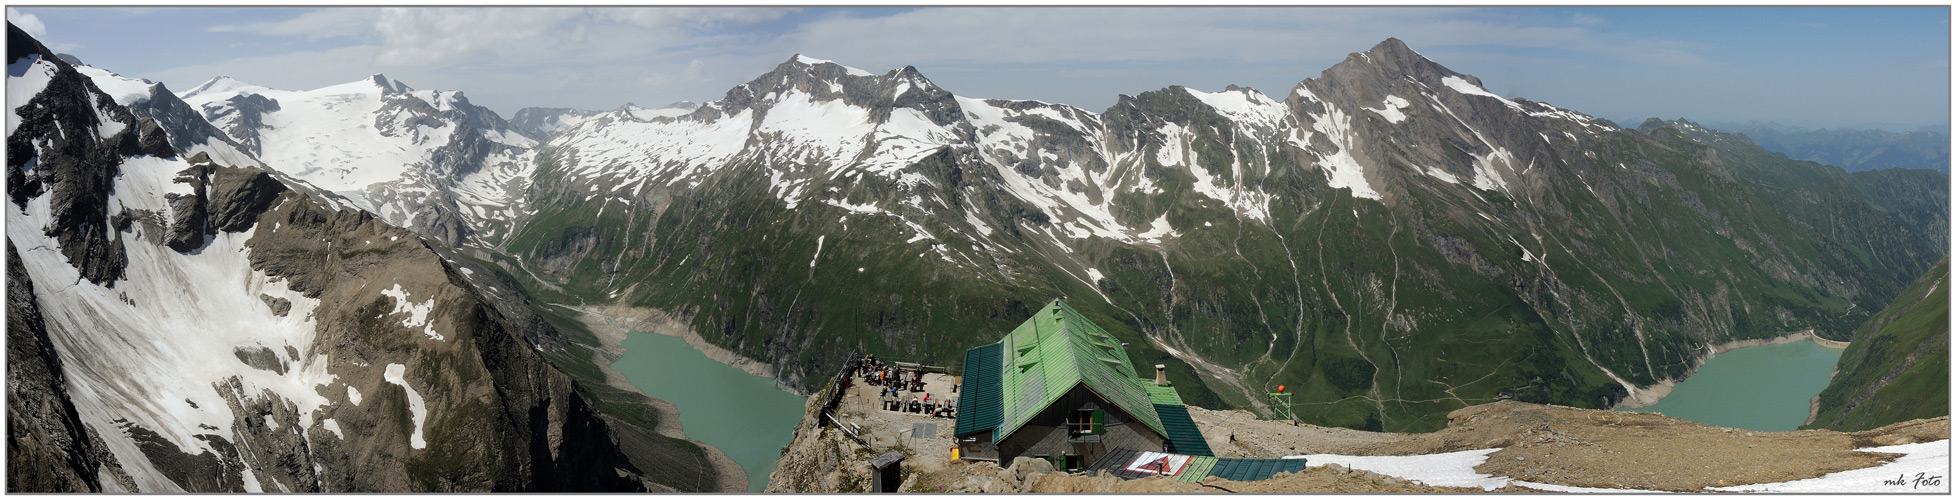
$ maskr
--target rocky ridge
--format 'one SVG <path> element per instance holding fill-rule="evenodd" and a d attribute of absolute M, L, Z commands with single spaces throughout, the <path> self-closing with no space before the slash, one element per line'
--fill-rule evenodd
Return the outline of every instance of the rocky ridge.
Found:
<path fill-rule="evenodd" d="M 1939 256 L 1947 238 L 1916 230 L 1936 199 L 1900 211 L 1872 203 L 1857 178 L 1670 123 L 1631 129 L 1548 104 L 1492 94 L 1476 79 L 1428 60 L 1397 40 L 1388 40 L 1301 83 L 1280 99 L 1238 86 L 1213 93 L 1178 87 L 1128 96 L 1098 114 L 1061 104 L 956 96 L 909 67 L 878 74 L 800 55 L 684 116 L 586 121 L 538 146 L 529 197 L 537 207 L 485 255 L 545 300 L 657 309 L 718 346 L 779 367 L 783 380 L 804 387 L 852 351 L 944 364 L 1023 319 L 1027 305 L 1061 295 L 1131 345 L 1130 357 L 1164 363 L 1193 404 L 1266 410 L 1260 395 L 1283 383 L 1332 408 L 1313 417 L 1321 424 L 1388 430 L 1438 429 L 1449 412 L 1508 392 L 1528 401 L 1604 407 L 1689 373 L 1712 345 L 1810 330 L 1835 340 Z"/>
<path fill-rule="evenodd" d="M 707 465 L 695 444 L 657 434 L 594 407 L 578 384 L 543 358 L 534 342 L 556 336 L 545 323 L 512 321 L 467 278 L 414 233 L 386 223 L 340 198 L 259 168 L 251 155 L 225 140 L 173 141 L 170 137 L 198 137 L 198 127 L 167 92 L 122 92 L 143 84 L 83 73 L 10 24 L 8 87 L 33 98 L 9 103 L 19 122 L 9 119 L 9 384 L 23 389 L 10 398 L 10 430 L 41 429 L 42 433 L 10 432 L 10 487 L 23 491 L 473 491 L 504 490 L 719 491 Z M 141 118 L 117 101 L 148 106 Z"/>

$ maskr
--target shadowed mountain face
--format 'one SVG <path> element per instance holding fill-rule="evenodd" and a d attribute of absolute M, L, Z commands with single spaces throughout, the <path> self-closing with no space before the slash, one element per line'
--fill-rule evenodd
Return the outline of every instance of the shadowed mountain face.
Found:
<path fill-rule="evenodd" d="M 8 132 L 9 491 L 699 491 L 720 489 L 701 469 L 701 451 L 690 443 L 650 434 L 651 424 L 598 410 L 575 381 L 546 362 L 539 350 L 561 339 L 547 324 L 522 320 L 529 305 L 522 298 L 494 297 L 417 235 L 382 221 L 351 202 L 261 166 L 251 150 L 211 126 L 161 86 L 62 61 L 16 27 L 8 26 L 8 82 L 11 113 Z"/>
<path fill-rule="evenodd" d="M 1302 417 L 1315 423 L 1397 431 L 1438 429 L 1448 411 L 1510 393 L 1522 400 L 1605 407 L 1651 384 L 1689 374 L 1709 344 L 1808 330 L 1842 339 L 1946 250 L 1946 195 L 1871 202 L 1868 193 L 1910 188 L 1764 152 L 1748 141 L 1683 122 L 1653 122 L 1635 130 L 1544 103 L 1503 97 L 1389 39 L 1277 97 L 1237 86 L 1213 93 L 1175 87 L 1127 97 L 1099 114 L 1061 104 L 955 96 L 910 67 L 877 74 L 800 55 L 684 115 L 593 117 L 537 146 L 525 213 L 483 251 L 544 300 L 641 306 L 669 312 L 711 342 L 780 366 L 791 383 L 822 379 L 851 351 L 946 365 L 1024 319 L 1030 307 L 1060 295 L 1127 342 L 1137 363 L 1165 362 L 1191 404 L 1269 410 L 1261 395 L 1281 383 L 1296 389 Z"/>

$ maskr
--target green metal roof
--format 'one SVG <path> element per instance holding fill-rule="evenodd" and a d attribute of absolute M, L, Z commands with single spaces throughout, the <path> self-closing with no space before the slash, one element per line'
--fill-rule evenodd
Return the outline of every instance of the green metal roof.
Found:
<path fill-rule="evenodd" d="M 1164 434 L 1172 444 L 1172 453 L 1197 456 L 1213 456 L 1213 452 L 1188 413 L 1186 406 L 1178 404 L 1153 404 L 1154 408 L 1161 420 L 1166 430 Z"/>
<path fill-rule="evenodd" d="M 1176 481 L 1187 483 L 1198 483 L 1208 477 L 1209 473 L 1217 463 L 1218 458 L 1207 456 L 1194 456 L 1175 477 Z"/>
<path fill-rule="evenodd" d="M 1298 472 L 1305 468 L 1306 460 L 1301 458 L 1287 459 L 1256 458 L 1252 459 L 1225 459 L 1217 459 L 1217 461 L 1208 472 L 1209 476 L 1239 481 L 1253 481 L 1267 479 L 1278 473 L 1285 472 Z"/>
<path fill-rule="evenodd" d="M 1168 435 L 1148 393 L 1138 381 L 1128 358 L 1119 341 L 1064 303 L 1055 300 L 1001 339 L 1000 380 L 1002 391 L 1002 416 L 993 440 L 1002 441 L 1073 388 L 1081 384 L 1157 432 Z"/>
<path fill-rule="evenodd" d="M 957 415 L 954 436 L 995 429 L 999 423 L 1001 415 L 1000 397 L 1001 387 L 999 376 L 1002 343 L 994 343 L 968 349 L 965 356 L 963 380 L 958 400 Z"/>
<path fill-rule="evenodd" d="M 1188 460 L 1171 479 L 1186 483 L 1197 483 L 1213 478 L 1223 478 L 1238 481 L 1254 481 L 1267 479 L 1279 473 L 1302 471 L 1308 462 L 1302 458 L 1283 459 L 1279 458 L 1220 458 L 1205 456 L 1189 456 Z M 1127 467 L 1143 456 L 1146 452 L 1123 447 L 1118 447 L 1109 451 L 1088 468 L 1123 479 L 1137 479 L 1157 476 L 1157 473 L 1128 470 Z"/>
<path fill-rule="evenodd" d="M 1162 405 L 1184 405 L 1177 391 L 1171 386 L 1165 386 L 1155 385 L 1152 380 L 1142 379 L 1136 379 L 1138 384 L 1146 390 L 1151 404 Z"/>

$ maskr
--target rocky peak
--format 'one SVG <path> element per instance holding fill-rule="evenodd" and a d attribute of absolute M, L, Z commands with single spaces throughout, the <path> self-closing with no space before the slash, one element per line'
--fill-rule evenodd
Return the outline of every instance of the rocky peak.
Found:
<path fill-rule="evenodd" d="M 922 112 L 938 125 L 949 125 L 963 120 L 963 115 L 952 94 L 937 86 L 914 67 L 909 66 L 880 75 L 821 59 L 796 54 L 769 72 L 732 89 L 720 100 L 701 106 L 699 117 L 710 119 L 720 113 L 736 114 L 745 109 L 766 110 L 796 94 L 805 95 L 809 101 L 841 101 L 849 105 L 870 109 L 876 120 L 886 119 L 893 108 L 912 108 Z"/>
<path fill-rule="evenodd" d="M 398 81 L 391 80 L 382 74 L 377 73 L 368 78 L 371 82 L 383 90 L 383 93 L 404 93 L 411 92 L 413 89 Z"/>
<path fill-rule="evenodd" d="M 1322 72 L 1320 78 L 1310 81 L 1327 88 L 1359 88 L 1390 89 L 1409 79 L 1429 88 L 1441 88 L 1445 86 L 1443 80 L 1449 77 L 1459 78 L 1478 87 L 1482 84 L 1478 78 L 1453 71 L 1426 58 L 1397 38 L 1388 38 L 1367 51 L 1350 53 L 1345 60 Z"/>
<path fill-rule="evenodd" d="M 768 93 L 785 94 L 792 91 L 808 93 L 820 100 L 835 99 L 836 88 L 858 79 L 875 77 L 876 75 L 863 70 L 847 67 L 834 62 L 796 54 L 770 71 L 731 91 L 729 97 L 735 92 L 745 90 L 763 98 Z"/>
<path fill-rule="evenodd" d="M 57 241 L 61 252 L 80 272 L 80 277 L 94 283 L 110 283 L 122 277 L 126 257 L 121 236 L 109 224 L 109 194 L 125 157 L 142 154 L 137 119 L 68 64 L 24 31 L 8 23 L 8 71 L 45 71 L 46 85 L 15 110 L 21 121 L 7 136 L 8 198 L 17 208 L 26 209 L 30 199 L 51 193 L 49 220 L 43 230 Z M 37 60 L 15 67 L 15 62 L 31 57 Z"/>

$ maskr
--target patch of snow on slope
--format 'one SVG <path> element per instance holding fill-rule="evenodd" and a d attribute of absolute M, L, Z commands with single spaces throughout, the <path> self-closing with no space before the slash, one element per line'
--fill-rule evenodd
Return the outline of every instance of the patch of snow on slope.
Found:
<path fill-rule="evenodd" d="M 1210 93 L 1184 88 L 1186 92 L 1200 100 L 1227 118 L 1239 124 L 1246 124 L 1266 128 L 1272 128 L 1282 121 L 1288 112 L 1287 106 L 1257 91 L 1250 89 L 1238 89 L 1214 93 Z"/>
<path fill-rule="evenodd" d="M 623 111 L 625 114 L 635 119 L 649 121 L 658 118 L 674 118 L 687 115 L 694 111 L 690 109 L 673 107 L 657 108 L 648 108 L 633 106 Z"/>
<path fill-rule="evenodd" d="M 1474 468 L 1486 461 L 1489 455 L 1500 448 L 1489 448 L 1428 455 L 1398 456 L 1356 456 L 1329 454 L 1290 456 L 1284 458 L 1303 458 L 1311 465 L 1339 464 L 1354 469 L 1359 469 L 1416 481 L 1432 486 L 1463 487 L 1477 487 L 1487 490 L 1497 489 L 1507 484 L 1509 480 L 1475 472 Z"/>
<path fill-rule="evenodd" d="M 857 158 L 870 135 L 876 128 L 868 109 L 848 104 L 840 99 L 819 101 L 802 92 L 791 92 L 770 108 L 754 132 L 758 135 L 778 137 L 777 149 L 772 152 L 777 166 L 784 167 L 829 163 L 834 166 L 840 166 Z M 799 202 L 802 188 L 808 180 L 782 182 L 776 169 L 777 178 L 770 189 L 776 196 L 792 206 Z"/>
<path fill-rule="evenodd" d="M 1372 111 L 1379 114 L 1391 123 L 1398 123 L 1405 120 L 1406 116 L 1401 110 L 1409 107 L 1409 102 L 1403 98 L 1392 95 L 1388 95 L 1382 102 L 1382 107 L 1377 109 L 1373 108 L 1361 108 L 1368 111 Z"/>
<path fill-rule="evenodd" d="M 1419 169 L 1425 174 L 1445 182 L 1452 184 L 1459 184 L 1459 179 L 1452 174 L 1439 168 L 1426 167 Z"/>
<path fill-rule="evenodd" d="M 912 243 L 927 239 L 936 239 L 925 227 L 915 222 L 899 217 L 907 226 L 917 233 L 916 235 L 906 241 L 905 243 Z"/>
<path fill-rule="evenodd" d="M 5 86 L 9 111 L 6 117 L 6 134 L 12 136 L 23 120 L 18 113 L 20 108 L 26 105 L 47 86 L 58 68 L 55 64 L 41 59 L 38 54 L 34 54 L 11 63 L 7 66 L 8 78 Z"/>
<path fill-rule="evenodd" d="M 1319 155 L 1318 165 L 1325 173 L 1329 186 L 1333 188 L 1347 188 L 1352 190 L 1353 196 L 1378 200 L 1383 197 L 1371 187 L 1364 175 L 1366 170 L 1350 153 L 1354 148 L 1354 135 L 1351 130 L 1350 117 L 1341 110 L 1325 102 L 1326 113 L 1312 115 L 1312 129 L 1326 136 L 1337 148 L 1337 152 L 1328 154 L 1311 149 Z M 1293 137 L 1293 145 L 1299 141 Z M 1304 144 L 1308 145 L 1306 136 Z"/>
<path fill-rule="evenodd" d="M 818 238 L 818 246 L 809 264 L 810 269 L 816 267 L 825 239 L 826 235 L 820 235 Z"/>
<path fill-rule="evenodd" d="M 340 439 L 344 439 L 344 434 L 341 428 L 335 419 L 329 418 L 325 418 L 321 423 L 324 429 L 330 432 Z M 271 420 L 267 419 L 268 423 Z"/>
<path fill-rule="evenodd" d="M 405 390 L 410 407 L 414 429 L 410 437 L 410 446 L 415 449 L 425 449 L 427 445 L 423 430 L 427 411 L 423 398 L 407 382 L 404 378 L 406 366 L 398 363 L 391 363 L 385 368 L 384 375 L 385 381 L 399 386 Z"/>
<path fill-rule="evenodd" d="M 238 443 L 228 398 L 273 393 L 290 402 L 300 416 L 300 427 L 310 427 L 316 410 L 332 402 L 316 390 L 337 378 L 327 372 L 328 358 L 322 355 L 303 359 L 283 374 L 251 367 L 232 354 L 237 346 L 312 346 L 316 328 L 312 313 L 319 301 L 291 290 L 286 282 L 253 270 L 246 242 L 256 230 L 218 233 L 197 254 L 180 254 L 164 246 L 144 243 L 141 234 L 128 235 L 126 276 L 111 288 L 84 281 L 43 230 L 51 217 L 48 193 L 30 200 L 26 209 L 7 209 L 6 233 L 19 249 L 24 267 L 36 284 L 35 297 L 41 304 L 53 345 L 62 354 L 63 370 L 74 403 L 84 423 L 99 430 L 124 428 L 119 419 L 155 432 L 182 452 L 197 455 L 211 449 L 197 434 L 215 434 Z M 123 207 L 168 212 L 162 197 L 175 173 L 189 166 L 184 161 L 144 156 L 125 160 L 115 181 L 109 211 L 119 212 Z M 126 434 L 110 432 L 102 435 L 109 449 L 146 491 L 177 490 Z M 292 307 L 286 316 L 273 315 L 259 294 L 288 300 Z M 243 391 L 229 390 L 233 377 Z"/>
<path fill-rule="evenodd" d="M 97 87 L 119 104 L 126 106 L 147 100 L 155 83 L 142 80 L 127 78 L 102 69 L 89 66 L 75 66 L 76 70 L 84 76 L 89 78 Z"/>
<path fill-rule="evenodd" d="M 1889 463 L 1873 467 L 1832 473 L 1821 477 L 1786 482 L 1709 488 L 1716 491 L 1741 492 L 1806 493 L 1950 493 L 1950 440 L 1944 439 L 1923 443 L 1865 448 L 1856 451 L 1874 453 L 1895 453 L 1905 455 Z M 1929 477 L 1941 477 L 1940 481 L 1933 485 L 1926 482 Z"/>
<path fill-rule="evenodd" d="M 1166 219 L 1166 213 L 1151 222 L 1150 230 L 1137 236 L 1149 242 L 1158 243 L 1165 237 L 1179 237 L 1179 233 L 1177 233 Z"/>
<path fill-rule="evenodd" d="M 889 175 L 922 159 L 957 140 L 955 133 L 933 122 L 919 110 L 908 108 L 892 109 L 890 116 L 875 130 L 873 140 L 878 144 L 874 155 L 862 162 L 859 168 L 880 175 Z M 842 175 L 844 169 L 837 169 L 832 176 Z"/>
<path fill-rule="evenodd" d="M 1442 79 L 1443 84 L 1453 90 L 1463 94 L 1487 97 L 1496 99 L 1505 105 L 1517 111 L 1525 111 L 1520 105 L 1484 89 L 1459 77 L 1453 76 L 1447 76 Z"/>
<path fill-rule="evenodd" d="M 982 220 L 978 218 L 974 212 L 968 210 L 964 212 L 965 221 L 981 232 L 982 235 L 988 237 L 996 231 Z"/>
<path fill-rule="evenodd" d="M 1486 490 L 1500 489 L 1512 482 L 1533 488 L 1553 491 L 1591 493 L 1652 493 L 1656 491 L 1576 487 L 1514 480 L 1476 472 L 1474 468 L 1485 462 L 1490 454 L 1501 448 L 1491 448 L 1425 455 L 1401 456 L 1358 456 L 1323 454 L 1288 456 L 1283 458 L 1303 458 L 1313 466 L 1337 464 L 1353 469 L 1363 470 L 1415 481 L 1431 486 L 1460 487 L 1477 487 Z"/>
<path fill-rule="evenodd" d="M 179 98 L 187 100 L 191 97 L 223 93 L 227 93 L 266 88 L 247 83 L 228 76 L 218 76 L 179 94 Z"/>
<path fill-rule="evenodd" d="M 1514 157 L 1506 148 L 1497 146 L 1486 138 L 1479 130 L 1474 128 L 1436 98 L 1428 95 L 1429 99 L 1433 100 L 1434 108 L 1447 114 L 1489 148 L 1489 153 L 1471 155 L 1475 158 L 1474 165 L 1475 173 L 1472 184 L 1479 189 L 1509 191 L 1506 180 L 1499 171 L 1495 169 L 1495 161 L 1499 160 L 1508 172 L 1513 172 Z"/>
<path fill-rule="evenodd" d="M 822 202 L 829 205 L 845 209 L 852 214 L 859 214 L 870 215 L 884 213 L 883 211 L 872 204 L 858 205 L 851 204 L 842 200 L 835 200 L 823 199 Z"/>
<path fill-rule="evenodd" d="M 1035 207 L 1052 218 L 1056 225 L 1077 224 L 1065 229 L 1075 238 L 1098 236 L 1125 242 L 1139 241 L 1127 228 L 1116 221 L 1110 210 L 1111 190 L 1122 180 L 1110 177 L 1096 179 L 1080 165 L 1069 164 L 1055 165 L 1059 175 L 1032 178 L 1014 168 L 1023 160 L 1038 159 L 1043 163 L 1051 160 L 1032 154 L 1034 140 L 1039 134 L 1011 119 L 1031 115 L 1055 120 L 1092 140 L 1100 127 L 1092 114 L 1076 108 L 1028 101 L 1016 101 L 1038 105 L 1023 112 L 992 105 L 986 100 L 956 97 L 958 104 L 965 113 L 966 119 L 978 132 L 978 148 L 981 156 L 1005 182 L 1006 187 L 1013 196 Z M 1114 164 L 1138 164 L 1138 159 L 1130 156 L 1125 159 L 1108 155 L 1103 147 L 1096 142 L 1092 151 Z M 1087 193 L 1065 188 L 1075 182 L 1103 193 L 1097 201 Z"/>
<path fill-rule="evenodd" d="M 1497 161 L 1509 171 L 1513 170 L 1514 158 L 1505 147 L 1499 147 L 1483 155 L 1473 155 L 1475 172 L 1472 182 L 1475 187 L 1484 190 L 1495 190 L 1508 191 L 1508 184 L 1502 173 L 1496 169 Z"/>
<path fill-rule="evenodd" d="M 1156 152 L 1157 162 L 1165 166 L 1185 166 L 1196 181 L 1190 186 L 1199 194 L 1222 202 L 1239 214 L 1254 220 L 1269 221 L 1268 208 L 1270 195 L 1245 186 L 1241 181 L 1243 164 L 1232 153 L 1233 180 L 1228 187 L 1221 181 L 1232 180 L 1211 174 L 1207 168 L 1198 162 L 1192 144 L 1194 137 L 1186 128 L 1174 123 L 1165 123 L 1158 131 L 1164 136 L 1163 144 Z M 1146 176 L 1139 176 L 1145 182 Z"/>
<path fill-rule="evenodd" d="M 362 395 L 357 389 L 350 385 L 346 386 L 348 399 L 356 406 L 361 405 L 362 403 Z"/>
<path fill-rule="evenodd" d="M 1558 118 L 1574 122 L 1582 126 L 1586 129 L 1598 128 L 1604 131 L 1613 131 L 1618 129 L 1604 124 L 1592 117 L 1571 111 L 1561 109 L 1546 103 L 1534 102 L 1545 111 L 1528 111 L 1527 115 L 1538 117 Z M 1574 139 L 1574 135 L 1570 135 L 1570 139 Z"/>
<path fill-rule="evenodd" d="M 409 294 L 397 282 L 390 290 L 382 290 L 381 294 L 395 299 L 395 307 L 389 314 L 405 314 L 409 316 L 402 320 L 402 325 L 410 328 L 419 326 L 424 328 L 423 333 L 433 340 L 441 341 L 446 339 L 434 330 L 428 316 L 435 304 L 435 300 L 432 297 L 419 305 L 408 300 Z"/>
<path fill-rule="evenodd" d="M 835 64 L 844 68 L 848 74 L 855 76 L 862 76 L 866 77 L 875 75 L 867 71 L 847 66 L 844 66 L 829 60 L 819 59 L 797 54 L 795 57 L 798 62 L 809 65 L 830 64 Z"/>
<path fill-rule="evenodd" d="M 98 121 L 96 132 L 98 138 L 107 139 L 116 135 L 130 125 L 116 120 L 108 114 L 108 105 L 113 102 L 112 98 L 109 103 L 102 102 L 96 93 L 90 92 L 87 97 Z"/>

